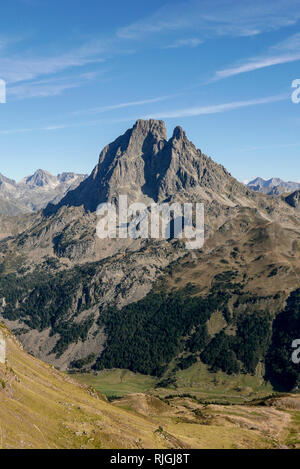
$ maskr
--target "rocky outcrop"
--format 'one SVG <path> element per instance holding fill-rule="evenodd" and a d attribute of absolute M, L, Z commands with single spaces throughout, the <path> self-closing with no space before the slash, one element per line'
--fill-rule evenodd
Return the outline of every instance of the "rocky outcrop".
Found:
<path fill-rule="evenodd" d="M 298 190 L 296 191 L 285 198 L 286 202 L 290 205 L 298 210 L 300 210 L 300 190 Z"/>

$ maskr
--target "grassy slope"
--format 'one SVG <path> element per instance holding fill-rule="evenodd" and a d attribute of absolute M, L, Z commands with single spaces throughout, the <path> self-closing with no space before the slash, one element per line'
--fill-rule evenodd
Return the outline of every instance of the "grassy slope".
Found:
<path fill-rule="evenodd" d="M 72 379 L 24 352 L 18 343 L 9 332 L 1 327 L 7 339 L 7 365 L 0 365 L 0 448 L 134 448 L 145 447 L 158 448 L 171 447 L 172 445 L 160 439 L 155 432 L 157 425 L 144 416 L 140 416 L 115 408 L 103 398 Z"/>
<path fill-rule="evenodd" d="M 293 398 L 297 409 L 279 410 L 274 408 L 241 406 L 204 406 L 191 399 L 172 399 L 168 402 L 162 401 L 158 398 L 140 393 L 128 395 L 110 405 L 102 395 L 38 360 L 24 352 L 14 337 L 5 329 L 1 327 L 7 341 L 7 363 L 0 366 L 0 448 L 247 448 L 267 448 L 278 447 L 283 443 L 299 446 L 299 414 L 297 407 L 300 403 L 298 398 Z M 132 385 L 143 389 L 154 384 L 146 379 L 143 383 L 141 376 L 136 379 L 133 374 L 115 371 L 114 378 L 114 386 L 117 391 L 118 381 L 123 380 L 123 392 L 127 393 Z M 109 379 L 106 375 L 106 387 Z"/>

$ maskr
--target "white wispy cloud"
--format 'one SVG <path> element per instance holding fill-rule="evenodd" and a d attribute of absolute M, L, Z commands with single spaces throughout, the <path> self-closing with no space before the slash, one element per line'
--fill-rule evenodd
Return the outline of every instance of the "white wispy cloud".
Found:
<path fill-rule="evenodd" d="M 175 49 L 183 47 L 196 47 L 202 43 L 203 41 L 198 38 L 194 38 L 185 38 L 176 40 L 172 43 L 166 46 L 163 47 L 166 49 Z"/>
<path fill-rule="evenodd" d="M 58 83 L 50 88 L 34 86 L 31 91 L 23 85 L 24 82 L 37 80 L 49 76 L 62 73 L 91 64 L 99 64 L 111 56 L 129 52 L 128 44 L 140 45 L 140 40 L 149 35 L 159 37 L 159 47 L 166 48 L 195 47 L 204 41 L 212 37 L 229 36 L 249 36 L 295 24 L 300 20 L 300 0 L 245 0 L 238 2 L 234 0 L 187 0 L 179 3 L 167 3 L 160 8 L 150 16 L 118 29 L 115 33 L 101 41 L 95 40 L 82 45 L 76 49 L 50 56 L 41 56 L 35 55 L 33 50 L 28 51 L 23 47 L 19 54 L 2 55 L 10 38 L 0 37 L 0 63 L 1 77 L 9 84 L 22 84 L 23 88 L 15 88 L 11 91 L 17 96 L 24 95 L 29 90 L 28 97 L 51 96 L 59 94 L 66 90 L 78 86 L 74 83 Z M 290 43 L 282 44 L 282 49 L 272 50 L 264 57 L 253 58 L 243 63 L 218 71 L 214 79 L 218 79 L 277 64 L 299 60 L 300 53 L 295 50 L 295 39 Z M 37 0 L 19 0 L 35 4 Z"/>
<path fill-rule="evenodd" d="M 289 95 L 285 94 L 284 94 L 244 101 L 237 101 L 223 104 L 179 109 L 171 111 L 164 111 L 157 113 L 143 116 L 142 119 L 158 118 L 156 119 L 165 118 L 179 118 L 202 115 L 222 113 L 242 108 L 278 102 L 289 99 Z M 137 120 L 137 116 L 127 116 L 127 117 L 107 119 L 89 120 L 91 121 L 50 124 L 37 128 L 23 128 L 0 130 L 0 135 L 7 135 L 20 133 L 46 131 L 53 131 L 71 128 L 79 128 L 92 126 L 102 124 L 126 122 Z"/>
<path fill-rule="evenodd" d="M 0 130 L 0 134 L 3 135 L 8 135 L 22 133 L 32 132 L 35 129 L 29 128 L 20 128 L 16 129 L 12 129 Z"/>
<path fill-rule="evenodd" d="M 249 36 L 276 29 L 297 23 L 300 18 L 300 0 L 294 0 L 244 0 L 240 2 L 233 0 L 187 0 L 179 3 L 167 3 L 147 18 L 143 18 L 136 22 L 118 29 L 115 33 L 101 41 L 95 40 L 82 45 L 76 49 L 50 56 L 41 56 L 35 55 L 33 50 L 26 51 L 26 47 L 18 54 L 3 55 L 8 39 L 0 37 L 0 63 L 1 77 L 10 85 L 23 84 L 20 88 L 15 87 L 11 92 L 18 96 L 25 95 L 28 90 L 27 97 L 53 96 L 73 87 L 77 87 L 76 83 L 59 83 L 48 88 L 36 85 L 30 90 L 23 82 L 34 81 L 49 76 L 65 73 L 73 69 L 79 68 L 92 64 L 96 65 L 107 60 L 111 56 L 130 52 L 128 44 L 140 45 L 140 40 L 150 35 L 154 35 L 159 38 L 159 47 L 164 48 L 195 47 L 204 41 L 212 37 L 229 36 Z M 281 63 L 299 60 L 300 53 L 296 51 L 293 41 L 282 45 L 285 49 L 271 50 L 266 57 L 253 58 L 243 63 L 218 71 L 214 79 L 219 79 L 236 74 Z M 28 2 L 36 3 L 36 0 L 22 0 Z"/>
<path fill-rule="evenodd" d="M 88 64 L 104 62 L 104 58 L 96 55 L 94 49 L 90 54 L 85 50 L 79 50 L 53 57 L 46 57 L 34 58 L 30 57 L 26 58 L 18 57 L 0 57 L 1 76 L 9 83 L 15 83 L 24 81 L 33 80 L 39 77 L 59 73 L 74 67 L 81 67 Z"/>
<path fill-rule="evenodd" d="M 0 49 L 1 51 L 8 48 L 9 46 L 13 45 L 22 41 L 24 39 L 19 35 L 10 35 L 4 36 L 6 35 L 0 35 Z"/>
<path fill-rule="evenodd" d="M 294 62 L 300 60 L 300 34 L 297 33 L 278 44 L 269 48 L 268 53 L 262 56 L 253 57 L 243 62 L 227 68 L 217 71 L 212 81 L 214 81 L 249 72 L 277 65 Z"/>
<path fill-rule="evenodd" d="M 76 83 L 76 78 L 67 82 L 67 77 L 64 79 L 66 83 L 62 83 L 61 75 L 72 72 L 89 65 L 95 65 L 96 67 L 100 64 L 106 62 L 108 58 L 114 55 L 119 55 L 132 53 L 132 50 L 124 47 L 118 39 L 112 37 L 102 41 L 94 40 L 84 43 L 77 48 L 60 54 L 44 56 L 36 55 L 32 49 L 26 50 L 26 43 L 22 45 L 23 52 L 8 55 L 0 54 L 0 62 L 1 78 L 5 80 L 10 87 L 12 94 L 23 96 L 27 93 L 27 97 L 36 97 L 51 96 L 61 94 L 64 90 L 80 86 L 80 83 Z M 40 80 L 44 78 L 53 77 L 53 84 L 47 88 L 45 83 L 37 83 L 36 80 Z M 2 43 L 0 38 L 0 52 Z M 87 78 L 89 74 L 85 74 Z M 92 74 L 95 72 L 88 72 Z"/>
<path fill-rule="evenodd" d="M 238 2 L 234 0 L 190 0 L 175 4 L 170 2 L 158 9 L 154 14 L 119 29 L 117 35 L 124 39 L 138 39 L 151 34 L 175 32 L 182 30 L 197 31 L 201 33 L 201 39 L 214 36 L 250 36 L 296 24 L 300 18 L 300 5 L 298 0 L 255 0 L 245 0 Z"/>
<path fill-rule="evenodd" d="M 153 98 L 141 100 L 125 102 L 109 105 L 82 110 L 76 111 L 72 113 L 72 115 L 76 115 L 93 114 L 103 113 L 108 111 L 121 109 L 125 108 L 138 106 L 150 104 L 159 102 L 164 101 L 171 98 L 175 96 L 176 95 L 168 95 L 166 96 L 161 96 Z"/>
<path fill-rule="evenodd" d="M 175 110 L 162 111 L 158 113 L 152 114 L 144 117 L 145 119 L 154 118 L 178 118 L 195 116 L 212 114 L 221 113 L 238 109 L 247 107 L 273 103 L 289 99 L 290 98 L 288 94 L 277 95 L 268 97 L 250 100 L 240 101 L 236 101 L 228 103 L 205 106 L 184 108 Z"/>
<path fill-rule="evenodd" d="M 89 82 L 95 79 L 99 74 L 99 72 L 92 72 L 94 73 L 89 73 L 72 76 L 58 77 L 23 83 L 7 87 L 7 94 L 17 99 L 23 99 L 54 96 L 60 96 L 64 91 L 84 86 Z"/>
<path fill-rule="evenodd" d="M 0 135 L 10 135 L 23 133 L 42 132 L 49 132 L 67 129 L 87 127 L 100 124 L 107 121 L 100 120 L 94 121 L 87 121 L 78 123 L 74 123 L 56 124 L 47 125 L 40 127 L 22 128 L 4 129 L 0 130 Z"/>
<path fill-rule="evenodd" d="M 216 72 L 215 80 L 226 78 L 240 74 L 249 72 L 257 70 L 276 65 L 294 62 L 300 60 L 300 53 L 296 54 L 289 54 L 282 56 L 268 57 L 256 60 L 251 58 L 249 62 L 242 65 L 222 70 Z"/>

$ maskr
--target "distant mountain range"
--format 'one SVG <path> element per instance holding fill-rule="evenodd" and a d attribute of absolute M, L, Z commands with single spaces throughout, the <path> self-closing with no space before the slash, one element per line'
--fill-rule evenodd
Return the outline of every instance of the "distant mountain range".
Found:
<path fill-rule="evenodd" d="M 118 166 L 123 164 L 116 159 L 111 166 L 107 162 L 110 157 L 110 152 L 115 151 L 111 144 L 105 148 L 100 159 L 105 170 L 99 171 L 98 164 L 90 176 L 71 172 L 65 172 L 56 176 L 47 171 L 39 169 L 32 175 L 28 176 L 17 182 L 4 176 L 0 172 L 0 215 L 13 216 L 21 214 L 35 212 L 48 206 L 48 213 L 56 210 L 65 205 L 83 205 L 89 209 L 95 210 L 99 200 L 103 201 L 108 199 L 112 200 L 116 187 L 128 186 L 129 181 L 132 186 L 131 196 L 135 199 L 145 200 L 149 198 L 160 199 L 165 197 L 168 192 L 172 193 L 176 192 L 175 186 L 182 187 L 182 180 L 175 182 L 173 178 L 173 169 L 165 164 L 169 161 L 169 146 L 164 143 L 163 147 L 155 149 L 156 159 L 149 165 L 146 178 L 142 183 L 144 195 L 137 197 L 138 193 L 136 185 L 140 177 L 139 171 L 135 166 L 134 159 L 135 148 L 131 149 L 132 153 L 132 168 L 128 172 L 124 167 L 119 174 Z M 252 190 L 269 195 L 279 195 L 300 190 L 300 183 L 290 181 L 286 182 L 279 178 L 273 178 L 268 180 L 258 177 L 245 185 Z M 159 123 L 155 130 L 161 142 L 165 141 L 165 135 L 160 135 L 162 131 Z M 188 183 L 192 187 L 198 177 L 195 173 Z M 123 143 L 126 148 L 128 136 L 125 134 Z M 201 191 L 208 185 L 204 184 L 197 189 Z M 180 133 L 181 129 L 177 127 L 176 131 Z M 176 141 L 176 137 L 172 136 L 172 140 Z M 140 120 L 137 126 L 142 125 Z M 220 173 L 220 182 L 223 178 Z M 85 184 L 79 187 L 84 180 Z M 161 157 L 164 152 L 166 157 Z M 77 192 L 72 192 L 78 188 Z"/>
<path fill-rule="evenodd" d="M 76 188 L 86 177 L 86 175 L 69 172 L 60 174 L 55 176 L 49 172 L 39 169 L 34 174 L 24 178 L 19 183 L 0 174 L 0 213 L 4 215 L 9 215 L 13 216 L 17 214 L 34 212 L 45 207 L 50 202 L 57 203 L 65 196 L 68 191 Z"/>
<path fill-rule="evenodd" d="M 247 187 L 257 192 L 261 192 L 270 195 L 280 195 L 286 193 L 292 192 L 300 189 L 300 183 L 297 182 L 285 181 L 279 178 L 272 178 L 268 180 L 258 177 L 248 183 L 247 182 Z"/>

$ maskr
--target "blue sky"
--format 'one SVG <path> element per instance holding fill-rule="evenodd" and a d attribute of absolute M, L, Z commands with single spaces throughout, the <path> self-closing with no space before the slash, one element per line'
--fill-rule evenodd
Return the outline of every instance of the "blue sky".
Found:
<path fill-rule="evenodd" d="M 1 0 L 0 58 L 0 79 L 7 81 L 7 104 L 0 104 L 0 173 L 18 180 L 40 167 L 56 174 L 63 171 L 90 172 L 97 162 L 100 150 L 134 123 L 137 118 L 160 118 L 165 120 L 170 135 L 175 125 L 181 125 L 195 144 L 242 181 L 258 176 L 300 181 L 300 104 L 294 104 L 291 99 L 293 80 L 300 78 L 300 0 L 199 0 L 171 1 L 109 0 Z"/>

